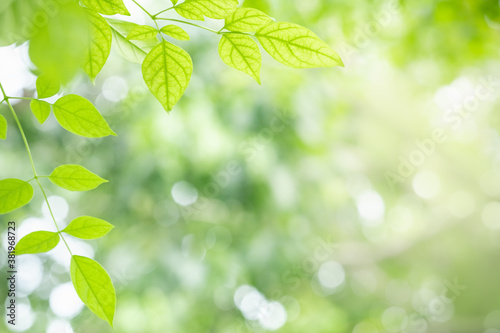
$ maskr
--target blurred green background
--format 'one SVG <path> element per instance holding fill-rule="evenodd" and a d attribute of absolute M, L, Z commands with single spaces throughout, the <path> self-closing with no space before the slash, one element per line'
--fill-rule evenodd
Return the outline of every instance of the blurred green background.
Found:
<path fill-rule="evenodd" d="M 143 83 L 139 65 L 125 61 L 114 51 L 93 86 L 81 71 L 64 88 L 64 93 L 77 93 L 93 101 L 119 136 L 93 140 L 73 136 L 58 126 L 53 116 L 40 127 L 24 101 L 14 105 L 25 128 L 39 172 L 47 175 L 57 165 L 77 162 L 111 181 L 90 193 L 71 193 L 47 184 L 50 199 L 62 226 L 78 215 L 91 215 L 105 219 L 117 227 L 105 238 L 86 242 L 69 239 L 75 253 L 94 257 L 108 270 L 117 290 L 116 332 L 144 333 L 183 332 L 276 332 L 375 333 L 389 332 L 500 333 L 500 118 L 498 113 L 500 86 L 500 8 L 497 0 L 320 1 L 248 0 L 245 5 L 262 9 L 278 20 L 298 23 L 311 29 L 341 54 L 346 68 L 292 70 L 264 55 L 261 87 L 248 77 L 224 65 L 217 55 L 217 35 L 185 26 L 193 40 L 176 43 L 192 55 L 195 70 L 186 94 L 170 114 L 166 114 Z M 50 254 L 18 256 L 19 322 L 14 331 L 58 333 L 112 332 L 108 325 L 83 307 L 72 288 L 68 272 L 69 258 L 61 244 Z M 34 76 L 27 45 L 0 47 L 0 79 L 10 95 L 34 96 Z M 0 178 L 31 178 L 30 166 L 19 135 L 5 105 L 0 110 L 9 120 L 8 139 L 0 144 Z M 4 217 L 0 263 L 2 280 L 6 275 L 6 219 L 18 221 L 18 238 L 34 230 L 53 228 L 37 190 L 32 204 Z M 153 12 L 169 7 L 169 1 L 139 1 Z M 149 23 L 135 5 L 126 2 L 135 23 Z M 14 329 L 2 320 L 0 331 Z M 208 20 L 206 26 L 218 28 L 217 22 Z M 7 296 L 2 282 L 1 297 Z"/>

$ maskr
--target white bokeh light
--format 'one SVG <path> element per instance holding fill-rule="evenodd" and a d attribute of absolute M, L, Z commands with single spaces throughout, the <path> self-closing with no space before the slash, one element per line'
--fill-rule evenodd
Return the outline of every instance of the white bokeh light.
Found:
<path fill-rule="evenodd" d="M 172 188 L 171 193 L 173 198 L 175 202 L 183 206 L 187 206 L 192 204 L 197 201 L 198 196 L 198 192 L 194 186 L 187 182 L 182 181 L 175 184 Z"/>
<path fill-rule="evenodd" d="M 380 223 L 380 219 L 384 216 L 385 210 L 385 206 L 384 202 L 382 198 L 376 191 L 370 190 L 366 190 L 361 193 L 356 199 L 356 203 L 358 211 L 361 217 L 365 220 L 367 225 L 375 225 Z"/>
<path fill-rule="evenodd" d="M 269 301 L 254 287 L 247 285 L 243 285 L 238 287 L 233 296 L 234 303 L 241 312 L 244 317 L 252 323 L 258 323 L 263 329 L 272 331 L 280 328 L 287 322 L 287 312 L 284 306 L 280 302 L 274 301 Z"/>
<path fill-rule="evenodd" d="M 406 312 L 403 308 L 397 307 L 391 307 L 386 309 L 383 314 L 381 320 L 383 325 L 388 332 L 403 332 L 406 324 L 407 315 Z"/>
<path fill-rule="evenodd" d="M 67 235 L 66 234 L 65 239 L 73 253 L 91 258 L 93 258 L 95 253 L 94 249 L 90 244 Z M 63 241 L 60 241 L 58 245 L 55 248 L 48 252 L 48 255 L 56 262 L 62 266 L 69 268 L 69 264 L 71 260 L 71 256 Z"/>
<path fill-rule="evenodd" d="M 415 175 L 413 179 L 412 185 L 415 192 L 418 196 L 424 199 L 431 199 L 437 196 L 441 189 L 441 183 L 439 177 L 435 173 L 428 171 L 422 171 Z"/>
<path fill-rule="evenodd" d="M 490 202 L 484 206 L 481 216 L 482 216 L 482 221 L 485 226 L 490 229 L 500 229 L 500 202 Z"/>
<path fill-rule="evenodd" d="M 246 319 L 253 320 L 258 320 L 261 315 L 261 312 L 266 305 L 267 302 L 265 298 L 261 293 L 256 290 L 253 290 L 245 295 L 241 301 L 239 308 L 242 313 Z"/>
<path fill-rule="evenodd" d="M 70 319 L 74 317 L 82 310 L 83 306 L 82 302 L 78 296 L 71 282 L 69 282 L 60 285 L 54 288 L 51 293 L 49 299 L 50 307 L 53 313 L 60 317 Z"/>
<path fill-rule="evenodd" d="M 9 96 L 23 96 L 23 89 L 29 89 L 34 88 L 36 79 L 35 75 L 30 72 L 29 68 L 31 65 L 28 54 L 28 44 L 26 43 L 16 47 L 12 46 L 0 47 L 0 81 L 4 86 L 4 88 Z M 11 103 L 14 104 L 21 102 L 18 100 L 12 100 Z"/>
<path fill-rule="evenodd" d="M 128 91 L 129 90 L 128 85 L 125 79 L 119 76 L 111 76 L 105 79 L 103 84 L 102 91 L 104 98 L 111 102 L 118 102 L 122 100 L 127 97 Z"/>
<path fill-rule="evenodd" d="M 18 298 L 16 306 L 16 318 L 15 325 L 10 325 L 9 323 L 9 327 L 12 331 L 19 332 L 23 332 L 29 330 L 32 326 L 36 318 L 36 314 L 32 311 L 30 303 L 27 298 L 22 298 L 24 299 Z M 6 316 L 6 320 L 9 320 L 9 317 Z M 22 320 L 19 319 L 22 318 Z"/>
<path fill-rule="evenodd" d="M 37 256 L 33 255 L 24 255 L 16 258 L 17 262 L 18 270 L 17 281 L 19 296 L 27 296 L 33 292 L 40 284 L 42 280 L 43 272 L 43 265 L 41 261 Z"/>
<path fill-rule="evenodd" d="M 337 288 L 343 284 L 345 280 L 345 272 L 342 265 L 334 261 L 330 261 L 323 263 L 320 267 L 318 271 L 318 279 L 322 287 L 329 289 L 333 289 Z"/>
<path fill-rule="evenodd" d="M 57 320 L 52 320 L 47 327 L 46 333 L 74 333 L 74 331 L 71 325 L 68 321 L 59 319 L 55 319 Z"/>
<path fill-rule="evenodd" d="M 261 314 L 258 321 L 262 328 L 272 331 L 280 328 L 286 323 L 287 319 L 287 314 L 286 310 L 282 304 L 273 300 L 272 302 L 266 302 L 265 306 L 261 310 Z"/>
<path fill-rule="evenodd" d="M 52 212 L 60 228 L 64 228 L 68 224 L 63 221 L 68 215 L 69 210 L 69 206 L 66 200 L 59 196 L 49 196 L 48 199 Z M 44 201 L 41 208 L 43 216 L 49 219 L 52 218 L 46 202 Z"/>

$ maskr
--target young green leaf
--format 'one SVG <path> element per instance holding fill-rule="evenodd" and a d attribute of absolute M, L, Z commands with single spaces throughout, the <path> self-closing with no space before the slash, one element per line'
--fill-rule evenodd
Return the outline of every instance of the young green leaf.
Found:
<path fill-rule="evenodd" d="M 54 115 L 61 126 L 70 132 L 79 135 L 92 138 L 103 137 L 110 135 L 116 136 L 116 133 L 112 131 L 108 124 L 103 117 L 90 101 L 78 95 L 70 94 L 71 95 L 64 96 L 57 100 L 53 106 Z"/>
<path fill-rule="evenodd" d="M 106 235 L 110 231 L 115 227 L 104 220 L 93 217 L 87 216 L 82 216 L 72 220 L 70 224 L 62 231 L 71 235 L 78 238 L 85 239 L 94 239 L 102 237 Z"/>
<path fill-rule="evenodd" d="M 45 74 L 42 74 L 37 78 L 36 83 L 36 89 L 38 94 L 38 98 L 46 98 L 51 97 L 59 92 L 60 88 L 60 83 L 49 75 Z"/>
<path fill-rule="evenodd" d="M 42 124 L 46 121 L 46 120 L 50 114 L 51 109 L 50 108 L 50 104 L 47 102 L 39 100 L 32 100 L 30 103 L 30 108 L 32 112 L 35 116 L 41 125 Z"/>
<path fill-rule="evenodd" d="M 115 48 L 122 57 L 131 62 L 140 64 L 142 63 L 147 54 L 146 52 L 136 45 L 127 39 L 119 32 L 116 29 L 112 28 L 113 41 Z"/>
<path fill-rule="evenodd" d="M 178 40 L 190 40 L 190 37 L 186 31 L 179 27 L 175 25 L 166 25 L 160 29 L 161 32 L 165 34 Z"/>
<path fill-rule="evenodd" d="M 268 25 L 272 22 L 271 18 L 263 12 L 253 8 L 248 8 L 242 7 L 235 10 L 230 16 L 225 19 L 225 24 L 224 28 L 230 31 L 239 32 L 255 32 L 260 29 Z"/>
<path fill-rule="evenodd" d="M 100 13 L 106 15 L 111 15 L 120 14 L 130 16 L 130 14 L 127 9 L 122 0 L 82 0 L 83 4 L 87 7 L 91 8 Z"/>
<path fill-rule="evenodd" d="M 0 214 L 4 214 L 15 210 L 25 205 L 30 202 L 33 196 L 33 189 L 31 185 L 27 182 L 17 179 L 5 179 L 0 181 Z"/>
<path fill-rule="evenodd" d="M 273 22 L 258 31 L 255 35 L 258 39 L 265 50 L 276 60 L 288 66 L 295 68 L 311 68 L 322 67 L 343 66 L 342 60 L 336 52 L 311 31 L 301 26 L 295 24 L 283 22 L 278 23 Z"/>
<path fill-rule="evenodd" d="M 4 116 L 2 115 L 0 115 L 0 139 L 6 139 L 7 131 L 7 122 Z"/>
<path fill-rule="evenodd" d="M 89 258 L 77 255 L 73 255 L 71 259 L 70 272 L 73 285 L 78 295 L 84 304 L 94 313 L 101 318 L 105 320 L 113 327 L 113 321 L 116 303 L 116 295 L 114 287 L 110 277 L 103 267 L 95 261 Z"/>
<path fill-rule="evenodd" d="M 192 74 L 193 68 L 191 57 L 181 48 L 165 41 L 163 41 L 150 51 L 144 60 L 142 67 L 142 71 L 144 80 L 149 89 L 152 93 L 160 102 L 167 111 L 170 111 L 182 96 L 189 83 Z"/>
<path fill-rule="evenodd" d="M 172 4 L 175 5 L 177 4 L 178 0 L 171 0 Z"/>
<path fill-rule="evenodd" d="M 226 64 L 253 77 L 260 85 L 261 53 L 257 44 L 252 38 L 246 35 L 231 33 L 224 33 L 220 41 L 218 50 L 221 58 Z"/>
<path fill-rule="evenodd" d="M 150 26 L 144 25 L 140 25 L 136 27 L 128 34 L 127 39 L 130 40 L 145 40 L 155 38 L 155 37 L 158 33 L 158 31 L 154 28 Z"/>
<path fill-rule="evenodd" d="M 86 191 L 91 190 L 99 186 L 100 184 L 109 182 L 88 170 L 82 166 L 78 165 L 66 164 L 68 165 L 62 165 L 53 170 L 53 171 L 49 176 L 50 181 L 56 185 L 68 190 L 73 191 Z"/>
<path fill-rule="evenodd" d="M 85 55 L 83 66 L 83 68 L 93 82 L 105 64 L 109 56 L 111 49 L 112 37 L 111 28 L 105 19 L 94 10 L 86 8 L 86 12 L 90 26 L 90 35 L 88 49 Z"/>
<path fill-rule="evenodd" d="M 223 19 L 230 15 L 237 8 L 238 2 L 237 0 L 186 0 L 180 4 L 175 6 L 175 9 L 178 14 L 188 19 L 195 20 L 199 20 L 203 21 L 205 16 L 210 18 L 219 19 Z"/>
<path fill-rule="evenodd" d="M 15 255 L 44 253 L 47 252 L 56 247 L 60 240 L 59 234 L 55 232 L 41 231 L 37 231 L 29 234 L 20 239 L 18 243 L 15 248 Z"/>

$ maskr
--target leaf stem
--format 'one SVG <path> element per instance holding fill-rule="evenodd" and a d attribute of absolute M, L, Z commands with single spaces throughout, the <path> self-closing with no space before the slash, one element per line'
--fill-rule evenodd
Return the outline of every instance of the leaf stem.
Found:
<path fill-rule="evenodd" d="M 217 31 L 203 26 L 189 22 L 181 20 L 168 18 L 156 18 L 156 20 L 163 20 L 176 22 L 185 24 L 197 27 L 214 33 L 217 34 L 221 34 L 220 30 L 219 32 Z"/>
<path fill-rule="evenodd" d="M 0 84 L 0 89 L 4 97 L 3 101 L 5 101 L 11 111 L 13 117 L 16 123 L 22 137 L 26 150 L 28 154 L 32 169 L 34 177 L 30 181 L 34 179 L 36 180 L 43 195 L 56 228 L 59 234 L 70 254 L 72 255 L 71 251 L 59 228 L 45 192 L 38 178 L 40 177 L 37 174 L 33 159 L 29 145 L 23 129 L 18 117 L 16 113 L 9 100 L 13 98 L 16 99 L 26 99 L 22 98 L 8 97 L 1 83 Z"/>
<path fill-rule="evenodd" d="M 171 9 L 175 7 L 171 7 L 158 13 L 154 15 L 152 15 L 143 7 L 135 0 L 132 0 L 135 4 L 141 8 L 154 22 L 158 30 L 159 30 L 158 23 L 157 25 L 157 20 L 163 20 L 176 22 L 185 24 L 197 27 L 217 34 L 221 34 L 221 32 L 219 31 L 214 30 L 200 25 L 185 21 L 176 19 L 164 18 L 157 18 L 158 15 Z"/>
<path fill-rule="evenodd" d="M 37 98 L 27 97 L 11 97 L 9 96 L 4 99 L 6 100 L 10 99 L 25 100 L 37 100 Z"/>
<path fill-rule="evenodd" d="M 175 8 L 175 6 L 171 6 L 173 7 L 170 7 L 159 12 L 152 16 L 153 20 L 154 19 L 159 15 L 170 10 Z"/>
<path fill-rule="evenodd" d="M 135 4 L 143 10 L 150 18 L 154 20 L 154 16 L 152 15 L 143 7 L 137 2 L 134 0 L 132 0 Z"/>

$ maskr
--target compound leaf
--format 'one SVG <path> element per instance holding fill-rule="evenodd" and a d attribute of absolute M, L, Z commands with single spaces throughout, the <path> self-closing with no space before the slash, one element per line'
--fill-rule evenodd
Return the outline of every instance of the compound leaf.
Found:
<path fill-rule="evenodd" d="M 161 32 L 165 34 L 178 40 L 190 40 L 190 36 L 189 35 L 186 31 L 179 27 L 175 25 L 166 25 L 160 29 Z"/>
<path fill-rule="evenodd" d="M 56 185 L 68 190 L 73 191 L 86 191 L 91 190 L 97 187 L 101 184 L 108 181 L 93 173 L 82 166 L 78 165 L 68 164 L 66 165 L 62 165 L 53 170 L 53 171 L 49 176 L 50 181 Z"/>
<path fill-rule="evenodd" d="M 53 106 L 54 115 L 61 126 L 70 132 L 79 135 L 92 138 L 103 137 L 110 135 L 117 135 L 111 129 L 108 124 L 99 112 L 90 101 L 78 95 L 70 94 L 71 95 L 64 96 L 57 100 Z"/>
<path fill-rule="evenodd" d="M 0 139 L 6 139 L 7 131 L 7 122 L 4 116 L 2 115 L 0 115 Z"/>
<path fill-rule="evenodd" d="M 82 216 L 72 220 L 68 226 L 62 231 L 71 235 L 78 238 L 85 239 L 94 239 L 102 237 L 106 235 L 110 231 L 115 227 L 113 225 L 103 220 L 94 217 L 86 216 Z"/>
<path fill-rule="evenodd" d="M 83 4 L 88 7 L 93 9 L 98 12 L 105 15 L 111 15 L 120 14 L 130 16 L 130 14 L 127 9 L 122 0 L 82 0 Z"/>
<path fill-rule="evenodd" d="M 13 179 L 5 179 L 0 181 L 0 214 L 4 214 L 15 210 L 25 205 L 30 202 L 33 196 L 33 189 L 31 185 L 27 182 L 17 179 Z"/>
<path fill-rule="evenodd" d="M 265 50 L 276 60 L 288 66 L 295 68 L 311 68 L 322 67 L 343 66 L 342 60 L 336 52 L 311 31 L 301 26 L 295 24 L 283 22 L 273 22 L 258 31 L 255 35 L 258 39 Z"/>
<path fill-rule="evenodd" d="M 210 18 L 219 19 L 223 19 L 230 15 L 237 8 L 238 2 L 237 0 L 187 0 L 182 3 L 174 7 L 178 14 L 188 19 L 195 20 L 199 20 L 203 21 L 205 16 Z"/>
<path fill-rule="evenodd" d="M 163 40 L 162 42 L 151 50 L 146 57 L 142 65 L 142 71 L 144 80 L 150 91 L 158 100 L 162 104 L 166 111 L 170 111 L 182 96 L 189 83 L 193 69 L 191 57 L 181 48 Z"/>
<path fill-rule="evenodd" d="M 20 239 L 18 243 L 15 248 L 15 255 L 30 254 L 44 253 L 49 251 L 59 244 L 60 238 L 59 234 L 55 232 L 41 231 L 37 231 L 29 234 Z"/>
<path fill-rule="evenodd" d="M 46 98 L 51 97 L 59 92 L 60 88 L 60 83 L 49 75 L 45 74 L 42 74 L 37 78 L 36 83 L 36 89 L 38 94 L 38 98 Z"/>
<path fill-rule="evenodd" d="M 47 102 L 39 100 L 32 100 L 30 103 L 30 108 L 32 112 L 35 116 L 41 125 L 42 124 L 46 121 L 46 120 L 50 114 L 51 109 L 50 108 L 50 104 Z"/>
<path fill-rule="evenodd" d="M 260 29 L 268 25 L 272 22 L 271 18 L 263 12 L 253 8 L 248 8 L 243 7 L 236 9 L 231 15 L 226 18 L 224 28 L 231 31 L 238 32 L 255 32 Z"/>
<path fill-rule="evenodd" d="M 90 26 L 89 46 L 88 44 L 87 49 L 84 59 L 83 68 L 93 82 L 105 64 L 109 56 L 111 50 L 112 38 L 111 28 L 105 19 L 95 11 L 90 9 L 86 8 L 86 12 Z"/>
<path fill-rule="evenodd" d="M 218 50 L 221 58 L 226 64 L 253 77 L 260 85 L 261 53 L 257 44 L 252 38 L 246 35 L 231 33 L 224 33 L 220 41 Z"/>
<path fill-rule="evenodd" d="M 71 259 L 70 272 L 73 285 L 78 295 L 84 304 L 94 313 L 101 318 L 105 320 L 113 327 L 113 321 L 116 304 L 116 295 L 114 287 L 110 277 L 103 267 L 95 261 L 89 258 L 77 255 L 73 255 Z"/>

